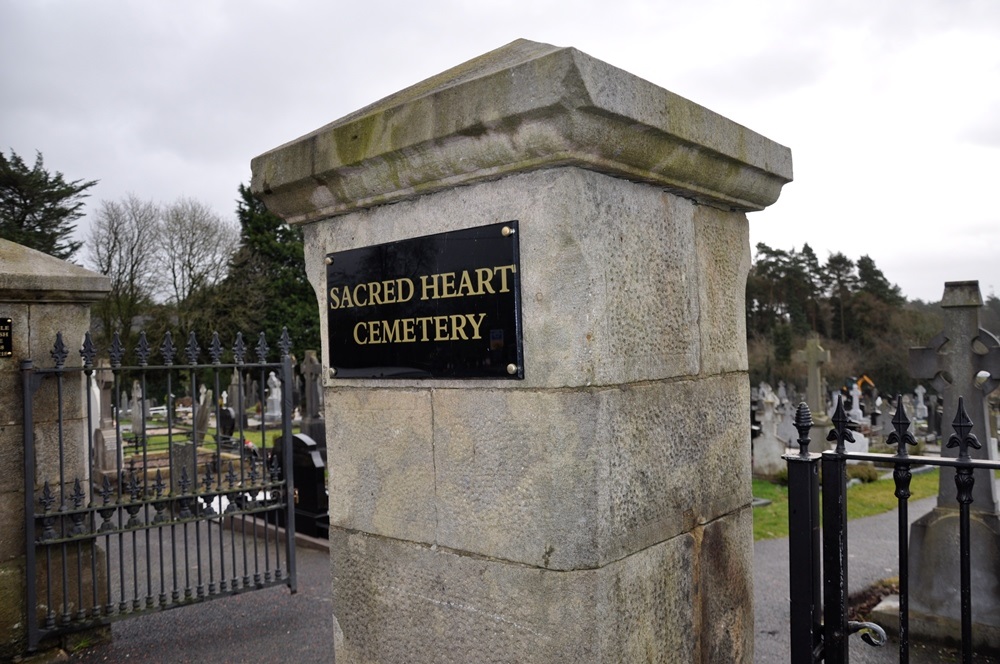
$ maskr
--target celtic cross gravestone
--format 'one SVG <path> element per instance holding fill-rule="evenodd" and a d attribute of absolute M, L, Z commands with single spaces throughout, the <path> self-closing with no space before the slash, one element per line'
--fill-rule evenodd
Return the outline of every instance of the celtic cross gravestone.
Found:
<path fill-rule="evenodd" d="M 989 437 L 986 396 L 1000 384 L 1000 343 L 994 335 L 980 327 L 980 313 L 983 303 L 977 281 L 947 282 L 941 304 L 944 309 L 944 330 L 925 347 L 910 349 L 911 376 L 921 380 L 929 380 L 936 391 L 944 397 L 943 439 L 947 440 L 961 397 L 981 448 L 968 447 L 972 458 L 997 460 L 997 451 Z M 910 624 L 912 634 L 946 638 L 959 633 L 960 599 L 959 591 L 958 507 L 954 468 L 941 468 L 937 507 L 912 525 L 910 541 Z M 1000 647 L 1000 544 L 1000 516 L 997 512 L 997 492 L 992 471 L 975 470 L 971 509 L 971 550 L 973 630 L 975 640 L 995 650 Z M 942 456 L 958 456 L 958 448 L 942 445 Z"/>

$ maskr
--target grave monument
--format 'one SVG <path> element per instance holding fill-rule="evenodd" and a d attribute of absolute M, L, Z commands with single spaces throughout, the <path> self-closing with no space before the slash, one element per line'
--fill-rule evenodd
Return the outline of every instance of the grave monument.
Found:
<path fill-rule="evenodd" d="M 945 329 L 924 347 L 910 349 L 911 376 L 919 380 L 930 380 L 934 390 L 944 397 L 942 436 L 947 441 L 960 396 L 981 444 L 981 449 L 968 448 L 971 458 L 997 460 L 997 448 L 989 443 L 986 398 L 1000 383 L 1000 343 L 994 335 L 980 327 L 979 317 L 983 302 L 977 281 L 946 282 L 941 304 L 944 309 Z M 912 525 L 910 541 L 910 624 L 912 633 L 943 637 L 960 634 L 959 551 L 958 503 L 954 468 L 941 468 L 937 507 Z M 975 470 L 971 505 L 973 638 L 979 647 L 1000 650 L 1000 533 L 996 485 L 989 470 Z M 959 450 L 942 444 L 942 456 L 955 457 Z"/>
<path fill-rule="evenodd" d="M 822 365 L 829 363 L 831 358 L 830 351 L 821 347 L 818 335 L 812 335 L 806 343 L 806 348 L 795 352 L 794 359 L 805 364 L 807 369 L 807 403 L 813 416 L 813 426 L 810 436 L 813 441 L 825 441 L 831 422 L 826 415 L 827 409 L 825 401 L 825 395 Z"/>
<path fill-rule="evenodd" d="M 752 529 L 744 295 L 750 256 L 746 213 L 772 204 L 791 177 L 791 151 L 719 115 L 577 50 L 519 40 L 391 96 L 252 160 L 252 190 L 276 213 L 304 229 L 307 269 L 321 308 L 336 658 L 337 662 L 751 662 L 753 646 Z"/>

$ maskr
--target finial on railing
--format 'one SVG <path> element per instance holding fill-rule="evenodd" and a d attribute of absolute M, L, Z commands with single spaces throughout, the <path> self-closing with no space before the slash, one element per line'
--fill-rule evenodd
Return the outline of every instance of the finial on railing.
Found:
<path fill-rule="evenodd" d="M 85 334 L 84 342 L 81 348 L 80 353 L 85 371 L 90 372 L 93 368 L 97 350 L 92 338 L 91 334 L 88 330 Z"/>
<path fill-rule="evenodd" d="M 68 351 L 64 343 L 61 331 L 56 333 L 56 341 L 50 354 L 55 364 L 55 369 L 63 369 L 68 355 Z"/>
<path fill-rule="evenodd" d="M 190 365 L 196 365 L 198 362 L 200 352 L 200 348 L 196 338 L 195 332 L 193 330 L 189 332 L 188 342 L 185 350 L 187 359 Z"/>
<path fill-rule="evenodd" d="M 174 345 L 170 331 L 166 331 L 164 338 L 160 348 L 160 352 L 165 366 L 172 366 L 177 350 Z"/>
<path fill-rule="evenodd" d="M 896 412 L 892 420 L 893 430 L 888 436 L 885 443 L 890 446 L 897 446 L 896 457 L 908 457 L 906 445 L 914 446 L 917 444 L 915 438 L 909 431 L 910 421 L 906 415 L 901 394 L 897 394 Z"/>
<path fill-rule="evenodd" d="M 808 406 L 805 402 L 801 402 L 797 408 L 794 421 L 794 427 L 798 432 L 799 436 L 796 442 L 800 447 L 799 456 L 806 457 L 809 455 L 809 449 L 810 440 L 809 433 L 813 423 L 810 410 Z"/>
<path fill-rule="evenodd" d="M 955 433 L 951 435 L 946 446 L 949 448 L 959 447 L 958 460 L 970 460 L 968 449 L 970 445 L 976 449 L 981 449 L 981 444 L 975 435 L 971 433 L 973 425 L 964 407 L 964 397 L 959 397 L 958 408 L 955 418 L 952 424 Z"/>
<path fill-rule="evenodd" d="M 845 453 L 846 449 L 846 442 L 855 442 L 853 433 L 849 428 L 850 420 L 843 407 L 843 399 L 841 395 L 837 396 L 837 405 L 832 420 L 834 427 L 827 435 L 827 441 L 831 442 L 836 441 L 835 451 L 839 454 Z"/>
<path fill-rule="evenodd" d="M 234 362 L 239 365 L 241 365 L 245 362 L 246 345 L 243 338 L 242 332 L 238 332 L 233 346 Z"/>

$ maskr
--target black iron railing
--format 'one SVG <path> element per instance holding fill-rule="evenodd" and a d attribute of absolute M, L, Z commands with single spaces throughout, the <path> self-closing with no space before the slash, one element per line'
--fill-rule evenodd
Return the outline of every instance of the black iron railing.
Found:
<path fill-rule="evenodd" d="M 269 347 L 261 333 L 252 360 L 241 334 L 236 337 L 230 364 L 221 362 L 224 352 L 217 334 L 208 349 L 210 363 L 200 363 L 201 350 L 192 332 L 181 358 L 168 332 L 157 353 L 161 365 L 149 364 L 154 354 L 143 333 L 134 351 L 135 365 L 124 365 L 125 348 L 115 334 L 106 366 L 97 366 L 97 351 L 88 333 L 80 353 L 80 366 L 66 366 L 69 353 L 59 334 L 51 353 L 53 366 L 39 369 L 30 359 L 21 363 L 23 391 L 27 631 L 30 651 L 48 637 L 104 625 L 116 620 L 281 584 L 295 592 L 294 505 L 290 499 L 292 378 L 287 330 L 279 341 L 280 361 L 267 362 Z M 223 372 L 234 374 L 241 402 L 252 381 L 258 386 L 257 394 L 247 397 L 265 402 L 264 382 L 272 375 L 283 387 L 279 419 L 267 426 L 264 416 L 256 430 L 237 421 L 239 443 L 226 452 L 218 425 L 222 406 L 219 399 L 192 405 L 192 422 L 199 422 L 199 409 L 210 409 L 217 421 L 214 434 L 178 423 L 173 402 L 166 405 L 162 451 L 152 451 L 152 436 L 142 403 L 129 432 L 119 411 L 107 430 L 114 439 L 105 449 L 114 461 L 97 464 L 95 438 L 102 422 L 90 398 L 97 371 L 109 371 L 115 396 L 129 378 L 146 394 L 149 382 L 164 386 L 169 398 L 184 380 L 194 395 L 207 382 L 219 396 Z M 274 454 L 268 436 L 282 438 L 283 460 Z M 47 413 L 35 420 L 39 408 Z"/>
<path fill-rule="evenodd" d="M 968 447 L 981 447 L 960 397 L 948 448 L 958 448 L 958 458 L 909 455 L 907 446 L 915 445 L 900 395 L 887 443 L 897 449 L 894 454 L 847 452 L 845 443 L 855 441 L 840 399 L 827 440 L 836 444 L 834 449 L 818 454 L 809 452 L 809 431 L 813 424 L 807 404 L 799 404 L 795 420 L 800 452 L 787 455 L 789 478 L 789 524 L 791 661 L 797 664 L 805 662 L 848 663 L 848 636 L 858 632 L 870 645 L 883 645 L 887 636 L 877 624 L 848 621 L 847 464 L 849 460 L 873 462 L 892 465 L 898 509 L 899 600 L 899 662 L 908 662 L 910 645 L 909 616 L 908 505 L 912 466 L 954 467 L 959 511 L 960 549 L 961 635 L 963 663 L 971 664 L 973 652 L 970 556 L 970 509 L 976 469 L 1000 470 L 1000 462 L 970 458 Z M 822 471 L 822 528 L 820 522 L 820 467 Z"/>

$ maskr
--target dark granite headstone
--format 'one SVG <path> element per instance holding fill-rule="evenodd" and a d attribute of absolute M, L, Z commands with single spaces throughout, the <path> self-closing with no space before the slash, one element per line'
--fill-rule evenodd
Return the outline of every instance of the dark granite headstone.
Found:
<path fill-rule="evenodd" d="M 306 434 L 295 434 L 292 439 L 293 449 L 292 457 L 293 471 L 295 524 L 296 532 L 310 536 L 327 538 L 329 533 L 329 505 L 326 484 L 325 465 L 316 442 Z M 277 439 L 272 452 L 283 460 L 283 448 L 281 439 Z M 279 524 L 283 522 L 283 515 L 279 515 Z"/>

